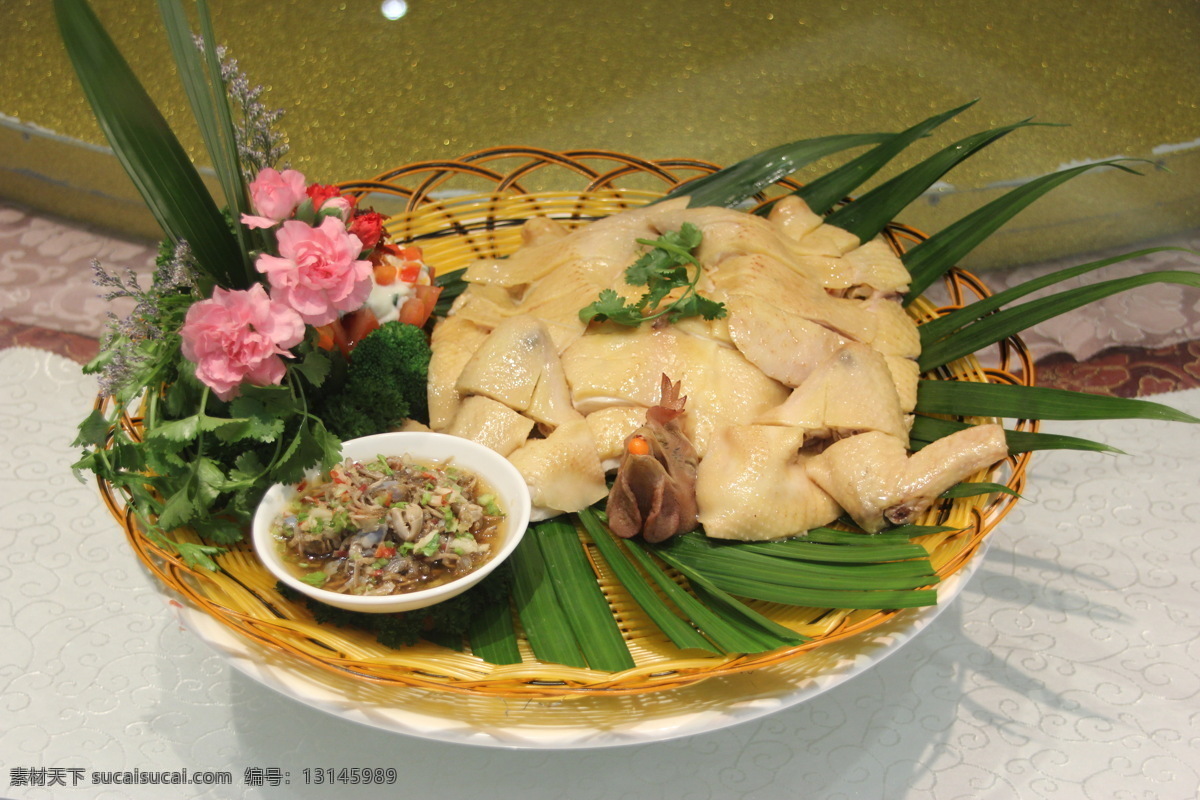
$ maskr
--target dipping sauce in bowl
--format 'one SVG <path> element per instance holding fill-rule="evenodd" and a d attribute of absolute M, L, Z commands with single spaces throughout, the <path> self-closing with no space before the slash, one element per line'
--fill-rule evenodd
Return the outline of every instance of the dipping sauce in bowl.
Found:
<path fill-rule="evenodd" d="M 530 504 L 526 482 L 505 458 L 474 442 L 443 434 L 419 432 L 381 434 L 348 441 L 343 446 L 343 461 L 326 472 L 312 473 L 298 485 L 273 487 L 264 498 L 254 518 L 254 546 L 264 564 L 284 583 L 320 601 L 350 610 L 392 612 L 421 608 L 456 595 L 479 582 L 514 550 L 528 524 Z"/>

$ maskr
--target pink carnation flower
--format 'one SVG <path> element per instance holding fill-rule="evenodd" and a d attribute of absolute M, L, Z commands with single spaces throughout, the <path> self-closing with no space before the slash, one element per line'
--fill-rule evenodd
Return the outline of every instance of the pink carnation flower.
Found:
<path fill-rule="evenodd" d="M 340 313 L 361 308 L 372 288 L 370 261 L 357 259 L 362 249 L 361 241 L 347 231 L 345 224 L 337 217 L 325 217 L 317 228 L 296 220 L 284 221 L 277 236 L 279 255 L 261 254 L 256 261 L 256 269 L 267 276 L 274 297 L 297 311 L 306 323 L 314 325 L 333 323 Z"/>
<path fill-rule="evenodd" d="M 269 228 L 292 216 L 299 204 L 307 197 L 305 178 L 301 172 L 294 170 L 286 170 L 281 173 L 272 168 L 263 168 L 249 185 L 252 206 L 259 216 L 242 214 L 241 222 L 251 228 Z"/>
<path fill-rule="evenodd" d="M 283 303 L 271 299 L 262 285 L 256 284 L 248 290 L 233 291 L 215 288 L 212 298 L 194 303 L 188 310 L 181 332 L 183 355 L 196 364 L 196 376 L 226 402 L 236 396 L 244 380 L 258 386 L 280 384 L 286 370 L 280 356 L 291 356 L 287 349 L 303 341 L 305 327 L 299 315 Z"/>

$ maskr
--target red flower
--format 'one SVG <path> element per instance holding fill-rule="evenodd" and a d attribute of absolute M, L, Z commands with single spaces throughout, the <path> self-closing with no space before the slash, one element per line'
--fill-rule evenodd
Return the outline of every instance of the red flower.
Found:
<path fill-rule="evenodd" d="M 314 183 L 308 186 L 306 190 L 306 194 L 312 201 L 314 210 L 319 211 L 328 200 L 341 197 L 341 192 L 336 186 L 330 185 L 323 185 Z M 346 198 L 351 208 L 354 201 L 350 198 Z"/>
<path fill-rule="evenodd" d="M 372 211 L 357 213 L 353 218 L 349 227 L 349 232 L 360 239 L 364 250 L 371 250 L 375 248 L 384 234 L 383 225 L 384 218 L 382 214 Z"/>

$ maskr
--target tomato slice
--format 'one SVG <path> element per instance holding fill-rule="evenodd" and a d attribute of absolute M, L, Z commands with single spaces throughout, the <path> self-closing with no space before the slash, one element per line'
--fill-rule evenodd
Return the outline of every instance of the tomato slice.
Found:
<path fill-rule="evenodd" d="M 442 287 L 430 285 L 419 285 L 414 288 L 416 298 L 421 300 L 424 303 L 426 311 L 426 320 L 432 315 L 436 306 L 439 297 L 442 291 Z"/>
<path fill-rule="evenodd" d="M 423 326 L 428 317 L 424 303 L 419 298 L 414 296 L 406 300 L 399 310 L 398 320 L 403 323 L 415 325 L 419 327 Z"/>
<path fill-rule="evenodd" d="M 330 325 L 322 325 L 315 328 L 318 334 L 318 338 L 316 344 L 317 347 L 324 350 L 332 350 L 335 344 L 333 329 Z"/>
<path fill-rule="evenodd" d="M 373 331 L 380 327 L 378 319 L 370 308 L 364 307 L 345 315 L 341 321 L 345 331 L 345 337 L 347 345 L 347 354 L 364 338 Z"/>
<path fill-rule="evenodd" d="M 422 285 L 416 285 L 414 289 L 414 295 L 401 306 L 399 313 L 399 321 L 419 327 L 423 326 L 433 313 L 438 298 L 441 292 L 441 287 Z"/>

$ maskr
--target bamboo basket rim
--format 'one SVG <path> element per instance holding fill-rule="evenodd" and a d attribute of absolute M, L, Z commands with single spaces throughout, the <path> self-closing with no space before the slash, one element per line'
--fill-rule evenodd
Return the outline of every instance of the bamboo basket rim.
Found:
<path fill-rule="evenodd" d="M 270 584 L 274 581 L 254 556 L 248 540 L 218 559 L 225 572 L 214 574 L 192 568 L 142 535 L 126 497 L 99 479 L 101 497 L 140 560 L 157 580 L 239 636 L 321 669 L 355 681 L 490 697 L 553 700 L 586 695 L 627 695 L 662 691 L 784 663 L 816 648 L 869 630 L 896 616 L 898 610 L 823 612 L 811 623 L 821 630 L 806 643 L 765 653 L 700 657 L 685 653 L 664 654 L 662 644 L 637 632 L 636 610 L 615 608 L 629 642 L 647 647 L 634 669 L 615 674 L 542 663 L 523 648 L 524 663 L 516 668 L 490 667 L 476 657 L 423 642 L 388 655 L 365 634 L 313 623 L 303 603 L 284 598 Z M 439 268 L 452 269 L 519 242 L 519 222 L 536 215 L 549 215 L 573 225 L 648 202 L 670 188 L 718 170 L 716 164 L 688 159 L 649 161 L 631 155 L 597 150 L 552 151 L 524 147 L 483 149 L 454 160 L 422 162 L 393 169 L 371 179 L 340 184 L 345 193 L 376 202 L 399 201 L 404 205 L 389 218 L 387 228 L 397 241 L 416 241 Z M 1012 509 L 1025 488 L 1030 452 L 1010 456 L 983 479 L 1005 483 L 1016 495 L 1000 494 L 987 501 L 961 497 L 935 506 L 919 523 L 958 520 L 955 531 L 923 538 L 940 580 L 957 572 L 975 556 L 987 536 Z M 938 369 L 935 378 L 1034 385 L 1032 355 L 1015 335 L 991 349 L 992 364 L 985 367 L 973 355 Z M 944 279 L 948 301 L 938 306 L 922 297 L 909 308 L 921 323 L 991 294 L 983 281 L 956 267 Z M 893 222 L 882 235 L 898 254 L 927 236 L 912 228 Z M 759 206 L 800 186 L 785 179 L 754 199 Z M 133 436 L 140 435 L 139 419 L 126 417 L 117 423 Z M 539 189 L 529 184 L 545 181 L 552 170 L 551 183 L 575 188 Z M 1037 431 L 1038 420 L 1017 420 L 1017 430 Z M 650 181 L 650 188 L 617 185 L 634 178 Z M 603 565 L 588 551 L 599 581 L 604 584 Z M 769 616 L 780 612 L 770 604 L 751 603 Z M 103 409 L 107 400 L 98 396 L 96 406 Z M 174 534 L 196 540 L 190 531 Z"/>

